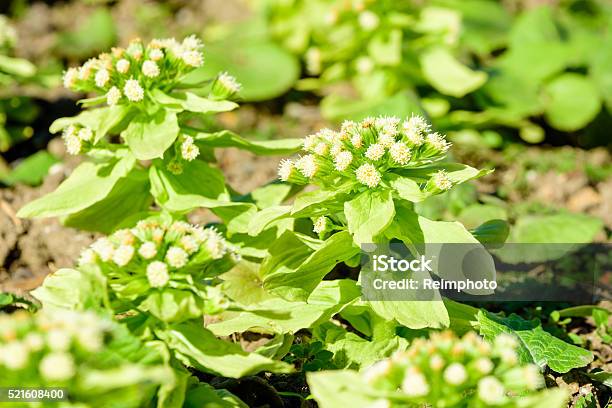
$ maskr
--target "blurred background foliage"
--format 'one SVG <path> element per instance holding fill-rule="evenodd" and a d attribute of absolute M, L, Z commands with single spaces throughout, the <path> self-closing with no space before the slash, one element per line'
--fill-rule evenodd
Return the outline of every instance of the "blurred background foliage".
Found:
<path fill-rule="evenodd" d="M 255 138 L 296 136 L 334 122 L 380 114 L 405 116 L 414 112 L 423 114 L 455 143 L 454 152 L 476 165 L 496 167 L 498 171 L 478 186 L 467 187 L 420 210 L 435 218 L 457 218 L 474 225 L 493 216 L 516 223 L 528 215 L 550 216 L 560 207 L 578 213 L 597 207 L 596 215 L 606 217 L 612 170 L 608 154 L 578 150 L 599 147 L 609 150 L 612 124 L 612 3 L 608 0 L 402 0 L 79 0 L 47 1 L 5 0 L 0 5 L 0 151 L 0 181 L 8 185 L 19 183 L 38 184 L 58 158 L 43 149 L 49 140 L 48 125 L 55 117 L 75 114 L 77 96 L 61 88 L 61 74 L 66 67 L 81 63 L 116 44 L 125 45 L 131 38 L 182 37 L 195 32 L 206 40 L 206 64 L 193 75 L 196 81 L 225 69 L 243 84 L 241 110 L 221 117 L 225 125 Z M 266 164 L 258 161 L 264 179 L 271 176 Z M 592 237 L 601 229 L 601 224 L 589 224 Z"/>

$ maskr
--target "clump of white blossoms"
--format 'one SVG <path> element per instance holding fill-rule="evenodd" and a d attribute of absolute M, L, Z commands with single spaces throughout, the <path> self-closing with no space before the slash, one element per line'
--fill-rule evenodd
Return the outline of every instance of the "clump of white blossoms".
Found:
<path fill-rule="evenodd" d="M 62 131 L 62 136 L 67 152 L 72 155 L 77 155 L 92 148 L 95 144 L 94 132 L 89 127 L 82 127 L 75 125 L 69 125 Z"/>
<path fill-rule="evenodd" d="M 518 395 L 524 397 L 537 392 L 544 386 L 544 380 L 536 365 L 519 363 L 516 348 L 519 344 L 512 335 L 501 334 L 492 345 L 486 342 L 472 331 L 459 339 L 451 331 L 439 333 L 432 333 L 429 339 L 416 339 L 406 351 L 396 353 L 391 358 L 380 361 L 361 372 L 363 380 L 382 394 L 390 395 L 388 402 L 392 405 L 394 395 L 401 397 L 401 401 L 419 404 L 426 403 L 433 406 L 491 406 L 495 405 L 512 406 L 512 398 Z M 508 358 L 511 353 L 515 358 Z"/>
<path fill-rule="evenodd" d="M 79 366 L 88 364 L 88 358 L 102 350 L 111 335 L 112 323 L 91 312 L 58 311 L 44 313 L 44 311 L 35 315 L 20 312 L 10 315 L 0 314 L 0 371 L 15 381 L 21 379 L 37 385 L 68 382 L 77 376 Z"/>
<path fill-rule="evenodd" d="M 80 67 L 69 68 L 64 74 L 64 86 L 74 91 L 94 93 L 102 96 L 108 105 L 128 104 L 141 103 L 146 99 L 152 97 L 151 92 L 156 89 L 169 90 L 187 74 L 202 65 L 204 61 L 202 42 L 194 36 L 190 36 L 179 42 L 174 39 L 159 39 L 153 40 L 147 44 L 138 39 L 132 41 L 126 49 L 114 47 L 110 53 L 104 53 L 95 58 L 89 60 Z"/>
<path fill-rule="evenodd" d="M 423 166 L 443 159 L 451 144 L 440 134 L 431 132 L 431 127 L 421 116 L 413 116 L 403 121 L 397 117 L 383 117 L 367 118 L 359 122 L 345 121 L 339 131 L 324 129 L 304 139 L 304 154 L 295 160 L 285 160 L 281 162 L 278 173 L 281 180 L 299 184 L 313 183 L 328 189 L 332 189 L 349 184 L 355 190 L 365 187 L 372 189 L 388 187 L 389 177 L 404 170 Z M 439 191 L 446 191 L 454 185 L 444 172 L 437 172 L 430 180 Z"/>
<path fill-rule="evenodd" d="M 226 72 L 222 72 L 224 73 L 219 74 L 213 83 L 211 92 L 211 96 L 213 99 L 220 100 L 230 99 L 236 96 L 241 90 L 242 86 L 236 79 L 236 78 L 230 75 Z"/>
<path fill-rule="evenodd" d="M 108 276 L 111 285 L 127 276 L 133 279 L 140 279 L 147 284 L 142 287 L 144 293 L 150 288 L 158 289 L 169 286 L 172 281 L 183 281 L 191 270 L 200 270 L 210 263 L 227 257 L 232 258 L 236 257 L 235 250 L 214 228 L 204 228 L 181 221 L 161 221 L 157 219 L 149 219 L 138 222 L 134 228 L 119 230 L 107 237 L 100 238 L 83 251 L 79 262 L 79 266 L 96 265 Z"/>

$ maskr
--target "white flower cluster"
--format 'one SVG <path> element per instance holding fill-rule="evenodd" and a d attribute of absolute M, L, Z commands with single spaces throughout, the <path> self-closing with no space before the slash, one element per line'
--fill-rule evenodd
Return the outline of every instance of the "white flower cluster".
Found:
<path fill-rule="evenodd" d="M 237 79 L 226 72 L 222 72 L 224 73 L 219 74 L 213 83 L 211 92 L 211 96 L 215 99 L 222 100 L 231 98 L 240 92 L 242 85 L 236 80 Z"/>
<path fill-rule="evenodd" d="M 472 331 L 461 338 L 457 338 L 451 331 L 439 333 L 433 333 L 429 340 L 415 339 L 407 351 L 397 353 L 388 359 L 377 362 L 362 372 L 362 379 L 381 391 L 398 391 L 417 402 L 425 401 L 434 406 L 438 406 L 437 402 L 460 400 L 470 405 L 468 400 L 473 399 L 475 405 L 489 406 L 510 403 L 509 395 L 523 395 L 530 392 L 535 392 L 544 386 L 543 378 L 535 364 L 520 365 L 516 350 L 519 344 L 513 336 L 506 334 L 499 335 L 493 344 L 487 343 Z M 444 387 L 438 386 L 445 383 Z"/>
<path fill-rule="evenodd" d="M 100 351 L 104 346 L 106 337 L 111 331 L 112 323 L 101 318 L 92 312 L 80 312 L 59 310 L 52 313 L 41 312 L 33 316 L 24 312 L 19 312 L 12 315 L 0 314 L 0 372 L 11 371 L 37 372 L 43 382 L 61 382 L 70 380 L 76 375 L 77 371 L 79 355 L 89 355 Z"/>
<path fill-rule="evenodd" d="M 94 132 L 89 127 L 81 127 L 73 125 L 70 125 L 64 129 L 62 135 L 66 148 L 67 152 L 72 155 L 77 155 L 82 152 L 84 148 L 94 146 Z"/>
<path fill-rule="evenodd" d="M 139 222 L 134 228 L 118 230 L 110 236 L 98 239 L 88 248 L 83 251 L 79 260 L 79 265 L 96 264 L 112 276 L 118 273 L 127 273 L 146 277 L 150 287 L 157 288 L 166 286 L 172 278 L 172 273 L 178 271 L 187 266 L 193 261 L 199 265 L 205 262 L 220 259 L 227 255 L 235 256 L 234 249 L 214 228 L 204 228 L 180 221 L 176 221 L 171 223 L 158 221 L 157 219 L 147 219 Z"/>
<path fill-rule="evenodd" d="M 332 188 L 344 184 L 348 181 L 374 189 L 384 183 L 386 173 L 421 165 L 442 159 L 451 145 L 440 134 L 431 132 L 431 127 L 421 116 L 413 116 L 403 121 L 398 118 L 381 116 L 377 118 L 367 118 L 360 122 L 345 121 L 338 132 L 328 129 L 324 129 L 304 139 L 304 148 L 306 154 L 294 160 L 283 160 L 280 164 L 278 173 L 281 180 L 301 184 L 313 183 Z M 447 190 L 452 187 L 452 183 L 445 172 L 438 172 L 434 177 L 433 183 L 441 190 Z"/>
<path fill-rule="evenodd" d="M 156 88 L 166 88 L 172 85 L 188 72 L 203 65 L 204 58 L 202 53 L 203 43 L 196 36 L 190 36 L 179 42 L 174 39 L 156 39 L 146 45 L 139 39 L 132 41 L 126 49 L 120 48 L 113 48 L 111 53 L 105 53 L 87 61 L 82 66 L 70 68 L 64 73 L 63 82 L 65 87 L 76 91 L 95 92 L 105 95 L 107 104 L 111 106 L 124 102 L 138 103 L 145 99 L 148 90 Z"/>

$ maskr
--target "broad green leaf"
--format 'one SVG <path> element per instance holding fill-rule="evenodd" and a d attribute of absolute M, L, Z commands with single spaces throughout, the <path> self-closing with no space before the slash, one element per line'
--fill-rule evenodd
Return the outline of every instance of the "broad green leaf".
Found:
<path fill-rule="evenodd" d="M 571 55 L 571 49 L 566 45 L 562 43 L 535 43 L 515 48 L 511 48 L 495 60 L 494 66 L 501 69 L 501 75 L 510 75 L 517 78 L 517 81 L 530 83 L 538 85 L 544 80 L 552 76 L 565 70 Z"/>
<path fill-rule="evenodd" d="M 519 342 L 518 354 L 521 361 L 527 363 L 535 363 L 542 369 L 547 366 L 554 371 L 560 373 L 566 373 L 572 369 L 585 366 L 593 360 L 593 353 L 579 347 L 566 343 L 543 330 L 538 320 L 526 321 L 514 313 L 507 317 L 503 317 L 481 310 L 477 316 L 480 334 L 484 336 L 486 340 L 493 341 L 500 333 L 506 333 L 514 336 Z"/>
<path fill-rule="evenodd" d="M 344 203 L 344 212 L 347 220 L 348 228 L 353 237 L 354 241 L 359 245 L 365 243 L 373 243 L 378 235 L 387 228 L 392 221 L 395 213 L 394 204 L 390 192 L 386 191 L 365 191 L 352 200 Z"/>
<path fill-rule="evenodd" d="M 268 371 L 278 373 L 289 373 L 293 371 L 293 367 L 283 362 L 272 360 L 258 354 L 245 352 L 239 345 L 219 339 L 210 331 L 195 323 L 182 323 L 170 326 L 166 329 L 155 330 L 156 335 L 163 340 L 182 362 L 195 367 L 203 371 L 224 377 L 237 378 L 256 374 L 262 371 Z"/>
<path fill-rule="evenodd" d="M 601 108 L 600 95 L 597 88 L 593 82 L 585 76 L 574 73 L 567 73 L 556 78 L 546 85 L 545 92 L 549 99 L 545 109 L 546 117 L 552 126 L 560 130 L 567 131 L 574 131 L 583 128 L 596 117 Z"/>
<path fill-rule="evenodd" d="M 161 109 L 152 115 L 142 113 L 133 118 L 129 126 L 121 134 L 127 143 L 135 157 L 140 160 L 149 160 L 162 157 L 165 151 L 173 144 L 179 133 L 179 128 L 176 113 L 168 111 L 164 109 Z"/>
<path fill-rule="evenodd" d="M 594 372 L 586 374 L 591 378 L 599 382 L 600 382 L 609 387 L 612 388 L 612 372 L 600 371 L 598 372 Z"/>
<path fill-rule="evenodd" d="M 491 220 L 484 223 L 471 231 L 471 234 L 480 242 L 484 244 L 497 244 L 505 242 L 509 234 L 510 228 L 506 221 L 497 219 L 498 220 Z"/>
<path fill-rule="evenodd" d="M 226 130 L 214 133 L 205 133 L 187 129 L 187 133 L 193 136 L 197 143 L 209 147 L 234 147 L 249 151 L 259 155 L 282 155 L 295 153 L 301 149 L 303 141 L 302 139 L 285 139 L 258 141 L 252 141 L 245 139 L 230 131 Z"/>
<path fill-rule="evenodd" d="M 39 151 L 25 159 L 14 168 L 7 176 L 3 177 L 0 176 L 0 181 L 1 181 L 8 185 L 13 185 L 17 183 L 22 183 L 33 186 L 37 185 L 41 183 L 51 167 L 58 162 L 58 159 L 54 156 L 46 151 Z"/>
<path fill-rule="evenodd" d="M 343 210 L 342 203 L 345 200 L 339 199 L 339 195 L 347 192 L 341 188 L 336 190 L 326 190 L 318 189 L 313 191 L 300 193 L 296 197 L 291 210 L 291 215 L 296 218 L 303 217 L 310 217 L 328 214 L 332 212 Z"/>
<path fill-rule="evenodd" d="M 398 321 L 398 323 L 411 329 L 432 328 L 444 328 L 449 326 L 450 322 L 448 314 L 442 300 L 433 300 L 429 301 L 421 300 L 383 300 L 367 302 L 370 306 L 377 314 L 386 319 Z"/>
<path fill-rule="evenodd" d="M 158 204 L 169 211 L 179 212 L 186 211 L 199 207 L 209 207 L 217 205 L 221 202 L 229 202 L 229 194 L 226 188 L 223 175 L 221 171 L 200 160 L 183 163 L 183 172 L 177 175 L 167 170 L 162 162 L 157 162 L 150 168 L 151 191 Z"/>
<path fill-rule="evenodd" d="M 380 32 L 372 37 L 372 38 L 368 43 L 368 53 L 377 64 L 385 66 L 399 66 L 402 60 L 402 31 L 399 29 L 395 29 L 387 32 Z"/>
<path fill-rule="evenodd" d="M 221 316 L 221 320 L 206 327 L 218 336 L 227 336 L 233 333 L 240 333 L 250 330 L 277 333 L 295 333 L 300 330 L 313 327 L 328 320 L 337 313 L 349 302 L 359 297 L 360 293 L 355 281 L 347 280 L 336 280 L 332 281 L 322 281 L 313 291 L 305 302 L 301 301 L 290 302 L 281 298 L 274 298 L 266 299 L 256 305 L 252 305 L 249 311 L 230 313 L 226 313 Z"/>
<path fill-rule="evenodd" d="M 319 407 L 324 408 L 353 407 L 375 407 L 379 398 L 371 395 L 376 395 L 376 390 L 371 388 L 356 371 L 340 370 L 334 371 L 327 371 L 307 373 L 307 381 L 313 396 Z"/>
<path fill-rule="evenodd" d="M 243 259 L 227 272 L 219 277 L 223 280 L 222 287 L 223 292 L 234 301 L 241 305 L 248 306 L 262 302 L 267 299 L 274 298 L 274 296 L 267 292 L 263 287 L 263 280 L 260 273 L 260 264 L 252 262 Z"/>
<path fill-rule="evenodd" d="M 555 243 L 561 244 L 580 243 L 590 243 L 601 230 L 604 226 L 600 219 L 583 214 L 561 213 L 563 214 L 536 216 L 525 216 L 518 219 L 511 231 L 509 242 L 524 243 L 540 243 L 544 244 Z"/>
<path fill-rule="evenodd" d="M 313 330 L 313 339 L 317 339 L 325 344 L 325 349 L 334 353 L 333 362 L 336 367 L 367 367 L 384 358 L 390 357 L 393 353 L 405 350 L 408 346 L 408 340 L 394 334 L 389 337 L 384 337 L 367 340 L 360 336 L 332 323 L 328 323 L 320 326 Z"/>
<path fill-rule="evenodd" d="M 182 92 L 169 95 L 158 89 L 153 91 L 153 95 L 157 102 L 161 104 L 177 110 L 184 110 L 199 113 L 214 113 L 230 111 L 238 107 L 236 103 L 229 101 L 218 101 L 202 97 L 190 92 Z"/>
<path fill-rule="evenodd" d="M 282 218 L 289 214 L 291 210 L 291 206 L 283 206 L 279 205 L 266 208 L 258 212 L 250 221 L 248 227 L 248 235 L 255 236 L 259 234 L 271 224 L 280 218 Z"/>
<path fill-rule="evenodd" d="M 345 231 L 334 234 L 324 242 L 314 240 L 310 242 L 290 231 L 286 231 L 282 236 L 269 247 L 269 256 L 262 262 L 261 273 L 263 277 L 264 288 L 288 300 L 307 300 L 310 294 L 317 286 L 323 277 L 337 264 L 352 258 L 359 253 L 358 248 L 354 246 L 353 241 L 349 233 Z"/>
<path fill-rule="evenodd" d="M 464 208 L 459 215 L 458 219 L 468 228 L 474 228 L 490 220 L 496 219 L 501 220 L 506 220 L 508 217 L 506 209 L 497 205 L 489 204 L 471 204 Z"/>
<path fill-rule="evenodd" d="M 462 97 L 471 92 L 481 87 L 487 81 L 487 73 L 472 70 L 457 60 L 447 49 L 440 47 L 435 47 L 425 52 L 420 56 L 420 60 L 424 76 L 435 89 L 444 94 L 456 97 Z"/>
<path fill-rule="evenodd" d="M 35 217 L 53 217 L 71 214 L 85 209 L 91 206 L 107 197 L 119 179 L 126 176 L 135 164 L 135 158 L 128 152 L 122 150 L 120 158 L 101 163 L 85 162 L 78 166 L 69 177 L 53 192 L 29 203 L 20 209 L 17 215 L 24 218 Z"/>
<path fill-rule="evenodd" d="M 3 55 L 0 54 L 0 71 L 4 72 L 8 74 L 20 77 L 29 77 L 33 76 L 36 72 L 36 67 L 30 62 L 24 59 L 14 58 Z"/>
<path fill-rule="evenodd" d="M 273 182 L 251 191 L 250 195 L 257 206 L 262 209 L 281 204 L 289 195 L 293 191 L 293 186 L 290 184 L 279 182 Z"/>
<path fill-rule="evenodd" d="M 237 397 L 224 389 L 214 389 L 211 385 L 204 383 L 200 383 L 187 390 L 185 397 L 184 408 L 250 408 Z"/>
<path fill-rule="evenodd" d="M 91 310 L 98 310 L 108 303 L 106 288 L 106 280 L 104 276 L 94 269 L 83 271 L 72 269 L 60 269 L 46 277 L 42 285 L 30 293 L 42 303 L 44 309 Z"/>
<path fill-rule="evenodd" d="M 188 80 L 194 78 L 213 78 L 220 72 L 225 71 L 234 76 L 242 86 L 238 96 L 247 101 L 256 101 L 269 100 L 279 96 L 288 91 L 299 77 L 300 69 L 297 59 L 291 54 L 273 42 L 263 41 L 248 41 L 230 39 L 216 43 L 207 44 L 206 51 L 206 62 L 203 67 L 189 75 Z"/>
<path fill-rule="evenodd" d="M 126 177 L 119 179 L 113 188 L 104 199 L 81 211 L 71 214 L 63 220 L 64 225 L 90 231 L 97 231 L 105 233 L 111 233 L 121 225 L 128 218 L 148 209 L 151 206 L 152 198 L 149 191 L 150 187 L 147 171 L 140 169 L 133 169 Z"/>
<path fill-rule="evenodd" d="M 139 309 L 146 311 L 161 320 L 167 323 L 176 323 L 200 317 L 204 306 L 203 300 L 193 293 L 183 290 L 179 290 L 168 288 L 164 288 L 163 290 L 155 291 L 148 295 L 139 306 Z"/>
<path fill-rule="evenodd" d="M 510 32 L 509 45 L 514 48 L 518 48 L 526 46 L 532 43 L 542 44 L 559 42 L 561 38 L 553 17 L 551 8 L 547 6 L 539 6 L 520 14 L 515 21 Z"/>

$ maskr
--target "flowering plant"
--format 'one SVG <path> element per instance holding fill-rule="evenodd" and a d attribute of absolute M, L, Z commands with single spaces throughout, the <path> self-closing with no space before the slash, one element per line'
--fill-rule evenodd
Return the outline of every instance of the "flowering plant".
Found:
<path fill-rule="evenodd" d="M 48 277 L 40 288 L 32 293 L 46 308 L 75 309 L 93 309 L 120 316 L 122 321 L 132 332 L 149 341 L 161 341 L 175 359 L 190 367 L 229 377 L 238 377 L 263 371 L 290 372 L 291 366 L 254 353 L 246 353 L 239 346 L 220 339 L 202 325 L 203 320 L 228 309 L 240 310 L 222 289 L 222 276 L 239 259 L 233 247 L 214 229 L 195 226 L 182 221 L 174 221 L 168 214 L 140 220 L 133 228 L 120 229 L 109 236 L 100 238 L 82 252 L 77 270 L 63 269 Z M 221 356 L 217 350 L 225 350 Z"/>
<path fill-rule="evenodd" d="M 87 249 L 82 252 L 78 266 L 82 268 L 97 267 L 105 277 L 111 289 L 113 300 L 120 305 L 117 309 L 141 310 L 149 313 L 157 318 L 166 322 L 183 321 L 217 313 L 227 307 L 228 301 L 216 287 L 211 285 L 211 280 L 228 269 L 232 264 L 232 258 L 236 258 L 233 248 L 214 229 L 197 227 L 182 221 L 160 220 L 155 217 L 138 222 L 134 228 L 118 230 L 108 237 L 98 239 Z"/>
<path fill-rule="evenodd" d="M 0 314 L 0 364 L 3 374 L 0 378 L 0 386 L 15 387 L 16 383 L 21 387 L 56 387 L 65 389 L 65 399 L 88 406 L 116 406 L 137 407 L 152 400 L 163 384 L 174 381 L 173 371 L 166 366 L 161 355 L 152 348 L 146 347 L 122 326 L 91 311 L 83 312 L 56 310 L 51 313 L 46 311 L 34 315 L 18 312 L 12 315 Z"/>
<path fill-rule="evenodd" d="M 237 96 L 241 87 L 232 77 L 224 73 L 211 80 L 200 83 L 190 81 L 189 75 L 204 63 L 203 45 L 194 35 L 179 42 L 173 39 L 154 40 L 147 44 L 139 40 L 132 41 L 127 48 L 117 48 L 88 61 L 78 68 L 69 68 L 64 75 L 64 85 L 71 90 L 98 95 L 80 102 L 88 109 L 76 116 L 56 120 L 51 127 L 52 133 L 61 131 L 68 152 L 72 154 L 87 154 L 91 160 L 80 165 L 56 191 L 25 206 L 18 214 L 23 217 L 40 217 L 63 216 L 67 225 L 73 225 L 85 229 L 112 232 L 126 217 L 147 209 L 153 200 L 170 211 L 187 211 L 199 206 L 214 207 L 233 206 L 221 172 L 207 162 L 214 160 L 213 149 L 217 147 L 235 146 L 265 154 L 271 154 L 294 151 L 296 143 L 292 141 L 259 142 L 251 143 L 228 131 L 211 132 L 193 126 L 194 115 L 203 115 L 232 110 L 238 105 L 228 100 Z M 199 183 L 197 179 L 208 179 L 208 183 Z M 189 194 L 192 200 L 183 199 Z"/>
<path fill-rule="evenodd" d="M 331 371 L 308 374 L 308 381 L 315 398 L 321 407 L 335 407 L 339 401 L 356 406 L 387 407 L 405 407 L 423 404 L 430 404 L 437 407 L 487 407 L 491 406 L 510 407 L 537 407 L 546 401 L 548 407 L 565 407 L 567 396 L 564 390 L 539 390 L 544 387 L 544 380 L 536 364 L 521 364 L 516 350 L 518 343 L 513 336 L 506 334 L 499 335 L 493 344 L 487 343 L 472 331 L 459 338 L 451 332 L 431 333 L 429 340 L 415 339 L 407 350 L 395 353 L 392 357 L 380 361 L 358 373 L 354 371 Z"/>

